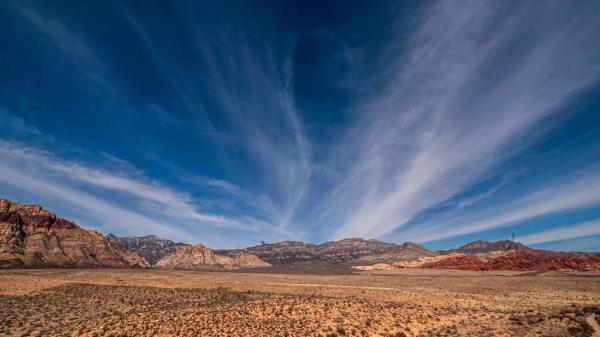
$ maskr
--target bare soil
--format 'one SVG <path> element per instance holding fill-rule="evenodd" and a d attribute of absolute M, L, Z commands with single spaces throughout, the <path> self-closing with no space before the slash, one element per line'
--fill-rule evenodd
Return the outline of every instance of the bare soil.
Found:
<path fill-rule="evenodd" d="M 480 272 L 439 270 L 405 270 L 346 275 L 252 274 L 248 273 L 97 269 L 93 270 L 0 270 L 0 336 L 323 336 L 591 336 L 597 333 L 595 325 L 588 323 L 600 317 L 600 274 Z"/>

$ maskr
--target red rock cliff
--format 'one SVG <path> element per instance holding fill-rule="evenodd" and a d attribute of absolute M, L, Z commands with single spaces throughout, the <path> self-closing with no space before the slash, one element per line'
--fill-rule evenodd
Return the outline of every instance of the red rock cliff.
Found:
<path fill-rule="evenodd" d="M 25 205 L 0 198 L 0 267 L 6 268 L 15 267 L 148 267 L 148 263 L 137 254 L 126 251 L 120 247 L 112 244 L 102 235 L 95 231 L 84 230 L 74 223 L 58 217 L 36 205 Z"/>

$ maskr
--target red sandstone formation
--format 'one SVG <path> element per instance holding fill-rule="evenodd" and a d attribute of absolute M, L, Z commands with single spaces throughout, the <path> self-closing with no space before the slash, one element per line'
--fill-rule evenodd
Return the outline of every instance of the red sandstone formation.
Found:
<path fill-rule="evenodd" d="M 469 256 L 461 256 L 449 257 L 435 262 L 422 264 L 420 268 L 443 269 L 477 270 L 500 271 L 567 271 L 590 272 L 600 272 L 600 256 L 580 253 L 562 253 L 528 250 L 515 250 L 504 255 L 485 262 Z"/>
<path fill-rule="evenodd" d="M 0 267 L 6 268 L 15 267 L 148 267 L 147 261 L 135 253 L 128 252 L 118 246 L 112 244 L 102 235 L 96 231 L 84 230 L 74 223 L 58 217 L 36 205 L 24 205 L 0 198 Z"/>
<path fill-rule="evenodd" d="M 470 256 L 464 255 L 458 255 L 456 256 L 452 256 L 433 262 L 426 263 L 420 266 L 420 268 L 441 269 L 470 270 L 486 270 L 486 263 L 475 258 Z"/>
<path fill-rule="evenodd" d="M 600 256 L 580 253 L 562 253 L 534 251 L 515 251 L 503 256 L 493 259 L 488 262 L 488 270 L 530 270 L 541 271 L 546 270 L 567 271 L 596 272 L 600 272 Z"/>

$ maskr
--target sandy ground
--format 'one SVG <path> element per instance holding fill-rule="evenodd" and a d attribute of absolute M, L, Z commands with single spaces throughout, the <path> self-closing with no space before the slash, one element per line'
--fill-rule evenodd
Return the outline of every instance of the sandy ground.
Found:
<path fill-rule="evenodd" d="M 321 336 L 589 336 L 599 333 L 596 320 L 600 312 L 600 274 L 481 272 L 432 270 L 406 270 L 345 275 L 307 275 L 143 270 L 100 270 L 0 270 L 0 335 L 11 336 Z"/>

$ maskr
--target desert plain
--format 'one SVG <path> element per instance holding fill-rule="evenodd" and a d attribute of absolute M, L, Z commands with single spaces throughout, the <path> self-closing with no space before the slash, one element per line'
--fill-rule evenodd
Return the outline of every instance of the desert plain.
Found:
<path fill-rule="evenodd" d="M 311 336 L 599 336 L 598 321 L 600 317 L 600 275 L 587 273 L 487 272 L 413 269 L 334 275 L 251 273 L 114 269 L 50 269 L 46 270 L 0 270 L 0 336 Z"/>

